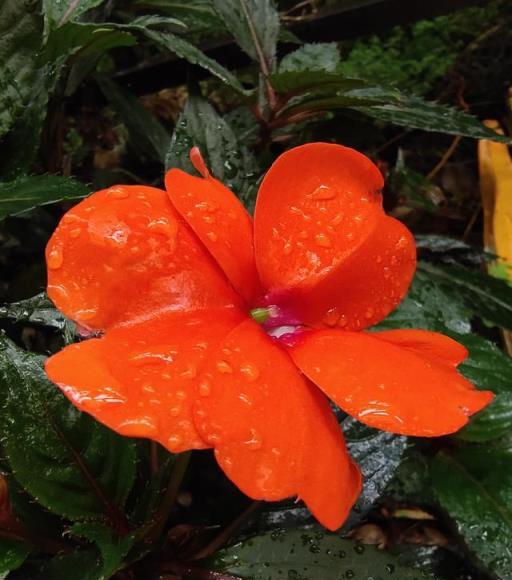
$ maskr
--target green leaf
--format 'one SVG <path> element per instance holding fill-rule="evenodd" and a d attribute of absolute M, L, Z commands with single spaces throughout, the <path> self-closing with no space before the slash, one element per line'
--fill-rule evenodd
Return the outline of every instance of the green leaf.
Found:
<path fill-rule="evenodd" d="M 77 2 L 76 0 L 43 0 L 43 12 L 45 17 L 45 21 L 48 28 L 60 27 L 68 21 L 73 20 L 85 12 L 103 3 L 106 0 L 81 0 Z"/>
<path fill-rule="evenodd" d="M 26 490 L 48 509 L 62 516 L 77 519 L 108 517 L 113 525 L 120 527 L 125 523 L 120 511 L 132 486 L 135 475 L 135 450 L 134 443 L 113 433 L 71 406 L 56 386 L 49 382 L 42 367 L 43 358 L 23 351 L 5 338 L 0 338 L 0 392 L 5 401 L 2 419 L 3 443 L 5 454 L 16 478 Z"/>
<path fill-rule="evenodd" d="M 26 322 L 54 328 L 62 331 L 68 323 L 68 319 L 56 309 L 45 293 L 40 293 L 33 297 L 17 302 L 0 306 L 0 318 L 6 318 L 16 322 Z"/>
<path fill-rule="evenodd" d="M 30 100 L 37 69 L 35 56 L 40 48 L 41 43 L 43 22 L 39 10 L 38 1 L 22 2 L 18 0 L 1 0 L 0 5 L 0 61 L 2 65 L 2 71 L 0 77 L 0 138 L 11 127 Z"/>
<path fill-rule="evenodd" d="M 40 59 L 44 63 L 56 61 L 62 55 L 68 57 L 79 52 L 80 59 L 93 55 L 100 56 L 111 48 L 123 46 L 133 46 L 136 42 L 136 38 L 128 30 L 124 30 L 120 25 L 108 23 L 101 24 L 69 22 L 53 31 L 49 35 Z"/>
<path fill-rule="evenodd" d="M 191 63 L 203 68 L 218 78 L 239 93 L 245 96 L 249 96 L 252 92 L 244 89 L 238 79 L 229 71 L 217 62 L 206 55 L 194 45 L 180 37 L 168 32 L 162 32 L 146 28 L 140 28 L 146 37 L 162 50 L 173 53 Z"/>
<path fill-rule="evenodd" d="M 86 197 L 91 191 L 89 187 L 71 178 L 51 175 L 40 175 L 20 178 L 15 181 L 0 183 L 0 220 L 9 215 L 19 215 L 36 207 L 62 201 L 73 201 Z"/>
<path fill-rule="evenodd" d="M 468 547 L 496 576 L 505 580 L 512 577 L 512 468 L 512 446 L 508 439 L 492 445 L 470 445 L 440 453 L 433 462 L 431 473 L 435 493 L 440 503 L 454 521 L 458 531 L 464 538 Z"/>
<path fill-rule="evenodd" d="M 492 343 L 475 334 L 455 337 L 469 349 L 469 357 L 459 368 L 462 374 L 477 386 L 481 390 L 491 390 L 497 395 L 491 404 L 471 419 L 469 424 L 456 434 L 458 438 L 470 441 L 485 441 L 498 438 L 507 434 L 512 428 L 512 358 L 499 349 Z"/>
<path fill-rule="evenodd" d="M 7 573 L 20 567 L 32 550 L 32 547 L 28 544 L 18 541 L 2 538 L 0 541 L 0 574 L 3 578 Z"/>
<path fill-rule="evenodd" d="M 397 101 L 379 105 L 350 107 L 377 120 L 409 128 L 420 129 L 426 131 L 444 133 L 482 139 L 489 139 L 509 143 L 511 139 L 498 134 L 493 130 L 486 127 L 475 117 L 463 111 L 439 103 L 426 101 L 420 97 L 401 95 Z"/>
<path fill-rule="evenodd" d="M 350 454 L 359 466 L 363 474 L 363 490 L 356 503 L 353 516 L 362 518 L 380 496 L 398 468 L 402 460 L 407 444 L 407 438 L 376 430 L 362 425 L 353 418 L 349 417 L 342 422 L 342 427 Z M 351 523 L 356 519 L 352 516 Z"/>
<path fill-rule="evenodd" d="M 85 538 L 90 541 L 95 543 L 99 549 L 103 560 L 103 566 L 101 571 L 103 578 L 110 578 L 123 567 L 123 561 L 134 544 L 136 540 L 136 535 L 132 533 L 121 537 L 115 534 L 112 529 L 98 522 L 82 522 L 73 524 L 69 531 L 73 534 Z"/>
<path fill-rule="evenodd" d="M 39 574 L 30 578 L 33 580 L 107 580 L 102 572 L 102 563 L 97 550 L 80 550 L 70 554 L 58 555 L 48 561 L 42 566 Z"/>
<path fill-rule="evenodd" d="M 471 320 L 472 310 L 459 297 L 458 292 L 448 285 L 440 283 L 438 279 L 432 277 L 426 272 L 419 268 L 417 271 L 407 295 L 397 308 L 378 325 L 378 329 L 414 328 L 444 332 L 448 330 L 460 334 L 471 332 Z"/>
<path fill-rule="evenodd" d="M 276 47 L 279 34 L 279 15 L 273 0 L 213 0 L 214 8 L 229 30 L 237 43 L 248 56 L 258 63 L 263 56 L 269 69 L 272 70 L 275 59 Z"/>
<path fill-rule="evenodd" d="M 337 535 L 309 529 L 282 530 L 278 529 L 239 543 L 218 553 L 213 563 L 212 569 L 249 580 L 343 580 L 349 578 L 364 580 L 386 580 L 390 579 L 403 580 L 419 580 L 426 577 L 420 572 L 401 566 L 395 556 L 375 548 L 356 544 Z"/>
<path fill-rule="evenodd" d="M 129 132 L 131 144 L 143 154 L 160 162 L 164 163 L 171 139 L 170 135 L 153 113 L 143 106 L 140 100 L 135 96 L 104 76 L 97 80 L 102 91 L 119 115 Z"/>
<path fill-rule="evenodd" d="M 306 44 L 294 51 L 286 55 L 281 61 L 278 68 L 279 73 L 289 72 L 320 71 L 325 71 L 331 73 L 335 72 L 340 62 L 340 55 L 336 43 L 315 43 L 313 44 Z"/>
<path fill-rule="evenodd" d="M 178 120 L 166 158 L 166 165 L 168 169 L 177 167 L 194 175 L 195 171 L 189 159 L 189 152 L 192 146 L 198 146 L 212 174 L 243 199 L 247 198 L 251 182 L 257 173 L 256 162 L 245 146 L 239 143 L 232 129 L 228 124 L 205 99 L 195 96 L 191 96 Z"/>
<path fill-rule="evenodd" d="M 280 71 L 271 75 L 270 79 L 272 87 L 279 93 L 298 93 L 313 89 L 315 94 L 306 94 L 303 98 L 298 101 L 293 101 L 292 105 L 296 106 L 305 102 L 310 107 L 317 108 L 318 102 L 322 102 L 317 95 L 322 91 L 327 92 L 329 100 L 336 99 L 336 91 L 340 91 L 340 95 L 347 91 L 367 86 L 366 82 L 359 79 L 346 77 L 326 70 L 317 69 L 302 71 L 290 70 Z M 354 102 L 354 96 L 350 99 L 347 99 L 344 103 L 349 105 Z"/>
<path fill-rule="evenodd" d="M 456 266 L 433 265 L 426 262 L 419 262 L 418 270 L 428 275 L 432 280 L 452 293 L 456 293 L 459 297 L 474 314 L 502 328 L 512 329 L 512 288 L 505 282 L 477 271 L 470 270 Z"/>

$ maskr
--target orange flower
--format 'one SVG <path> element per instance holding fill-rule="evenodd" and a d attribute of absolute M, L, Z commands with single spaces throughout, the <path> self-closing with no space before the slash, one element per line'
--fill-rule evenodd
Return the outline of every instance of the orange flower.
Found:
<path fill-rule="evenodd" d="M 415 244 L 405 225 L 383 213 L 381 194 L 383 179 L 377 168 L 362 154 L 339 145 L 316 143 L 294 148 L 278 158 L 261 183 L 253 221 L 236 197 L 208 172 L 196 148 L 190 154 L 202 178 L 173 169 L 166 174 L 167 192 L 144 186 L 116 186 L 93 194 L 66 213 L 47 246 L 48 293 L 59 309 L 82 326 L 103 336 L 69 346 L 47 361 L 46 372 L 75 405 L 123 435 L 155 439 L 172 452 L 212 447 L 223 471 L 248 496 L 272 501 L 298 495 L 323 525 L 332 530 L 341 526 L 361 489 L 360 471 L 348 456 L 341 431 L 325 395 L 347 412 L 369 426 L 407 435 L 438 436 L 458 430 L 493 398 L 492 392 L 478 392 L 455 368 L 468 355 L 465 347 L 438 333 L 416 330 L 365 333 L 361 331 L 383 319 L 403 299 L 415 270 Z"/>

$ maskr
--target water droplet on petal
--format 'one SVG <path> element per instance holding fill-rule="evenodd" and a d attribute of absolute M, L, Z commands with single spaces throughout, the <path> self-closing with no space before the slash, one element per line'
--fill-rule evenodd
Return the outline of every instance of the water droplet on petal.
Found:
<path fill-rule="evenodd" d="M 173 435 L 169 436 L 167 440 L 170 447 L 175 447 L 181 444 L 182 442 L 182 437 L 176 434 L 177 435 Z"/>
<path fill-rule="evenodd" d="M 197 375 L 197 371 L 196 367 L 192 365 L 188 365 L 186 369 L 180 373 L 180 376 L 187 378 L 194 379 Z"/>
<path fill-rule="evenodd" d="M 179 406 L 175 406 L 170 408 L 169 412 L 171 416 L 175 417 L 179 416 L 181 412 L 181 408 Z"/>
<path fill-rule="evenodd" d="M 324 185 L 320 185 L 320 186 L 316 188 L 313 192 L 309 193 L 306 197 L 317 200 L 329 200 L 333 199 L 337 196 L 337 192 L 328 186 Z"/>
<path fill-rule="evenodd" d="M 374 314 L 374 310 L 370 307 L 368 308 L 367 308 L 364 315 L 366 319 L 370 319 L 372 318 Z"/>
<path fill-rule="evenodd" d="M 284 255 L 290 255 L 292 251 L 292 245 L 290 242 L 286 242 L 284 245 L 283 250 Z"/>
<path fill-rule="evenodd" d="M 332 243 L 330 238 L 324 233 L 320 233 L 315 235 L 315 242 L 318 246 L 328 248 L 332 247 Z"/>
<path fill-rule="evenodd" d="M 75 239 L 79 237 L 81 233 L 81 228 L 75 228 L 69 231 L 69 236 L 71 239 Z"/>
<path fill-rule="evenodd" d="M 209 396 L 211 392 L 211 388 L 210 383 L 204 380 L 199 384 L 199 394 L 204 397 L 205 397 Z"/>
<path fill-rule="evenodd" d="M 262 445 L 262 440 L 261 436 L 258 432 L 258 431 L 254 429 L 250 429 L 250 439 L 244 442 L 246 443 L 244 444 L 252 450 L 256 450 L 261 449 Z"/>
<path fill-rule="evenodd" d="M 221 360 L 217 362 L 216 367 L 219 372 L 223 374 L 229 374 L 233 373 L 233 368 L 227 361 Z"/>
<path fill-rule="evenodd" d="M 61 245 L 57 244 L 53 246 L 53 247 L 48 254 L 47 261 L 48 268 L 53 269 L 59 269 L 63 264 L 64 258 L 63 249 Z"/>
<path fill-rule="evenodd" d="M 213 231 L 209 231 L 206 235 L 210 241 L 215 242 L 218 240 L 218 235 L 217 233 Z"/>
<path fill-rule="evenodd" d="M 113 186 L 108 189 L 106 193 L 108 197 L 110 197 L 116 199 L 125 199 L 129 197 L 129 192 L 124 188 L 120 186 Z"/>
<path fill-rule="evenodd" d="M 340 312 L 338 307 L 334 307 L 330 309 L 329 309 L 322 320 L 324 324 L 328 325 L 326 326 L 334 327 L 338 325 L 341 316 L 341 312 Z"/>
<path fill-rule="evenodd" d="M 251 382 L 256 380 L 259 378 L 260 372 L 258 367 L 252 364 L 245 364 L 240 367 L 240 372 Z"/>

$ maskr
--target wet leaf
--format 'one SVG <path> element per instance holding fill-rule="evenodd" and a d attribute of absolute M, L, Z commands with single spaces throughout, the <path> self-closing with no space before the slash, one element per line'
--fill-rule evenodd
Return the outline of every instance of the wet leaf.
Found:
<path fill-rule="evenodd" d="M 43 22 L 37 2 L 21 2 L 17 0 L 4 0 L 1 5 L 0 32 L 0 61 L 2 65 L 2 73 L 0 77 L 0 138 L 12 126 L 30 99 L 37 68 L 35 56 L 40 47 L 41 43 Z"/>
<path fill-rule="evenodd" d="M 167 168 L 177 167 L 195 175 L 195 171 L 189 159 L 189 152 L 192 146 L 198 146 L 212 174 L 223 183 L 234 191 L 241 199 L 247 199 L 251 185 L 257 174 L 257 168 L 253 157 L 243 144 L 239 143 L 232 129 L 207 101 L 200 97 L 191 96 L 178 120 L 166 158 L 166 164 Z"/>
<path fill-rule="evenodd" d="M 171 137 L 169 133 L 151 111 L 144 107 L 138 98 L 107 78 L 102 76 L 99 80 L 100 88 L 116 110 L 127 129 L 130 135 L 130 143 L 143 154 L 160 162 L 164 163 L 165 157 L 169 147 Z"/>
<path fill-rule="evenodd" d="M 426 262 L 420 262 L 417 269 L 428 275 L 430 279 L 445 288 L 450 289 L 451 293 L 456 293 L 461 301 L 478 316 L 483 319 L 503 328 L 512 329 L 512 288 L 503 281 L 479 272 L 455 266 L 432 265 Z"/>
<path fill-rule="evenodd" d="M 367 427 L 349 417 L 342 422 L 342 427 L 350 454 L 362 470 L 363 478 L 363 490 L 353 509 L 353 513 L 349 519 L 349 526 L 363 517 L 371 507 L 379 498 L 401 463 L 407 444 L 407 438 Z"/>
<path fill-rule="evenodd" d="M 246 540 L 218 553 L 212 565 L 213 569 L 249 580 L 280 580 L 286 578 L 290 580 L 367 580 L 371 578 L 375 580 L 420 580 L 426 577 L 420 572 L 400 565 L 396 557 L 386 552 L 356 544 L 335 534 L 308 528 L 309 529 L 284 530 L 280 529 Z"/>
<path fill-rule="evenodd" d="M 245 90 L 239 80 L 229 71 L 217 62 L 209 57 L 195 46 L 182 38 L 169 32 L 161 32 L 144 27 L 143 31 L 146 37 L 152 42 L 161 50 L 172 52 L 191 63 L 203 68 L 221 80 L 237 92 L 246 96 L 250 95 L 250 91 Z"/>
<path fill-rule="evenodd" d="M 397 309 L 378 325 L 378 329 L 416 328 L 444 332 L 448 330 L 461 334 L 471 332 L 471 310 L 459 297 L 449 285 L 441 284 L 438 279 L 430 277 L 423 269 L 418 269 L 408 293 Z"/>
<path fill-rule="evenodd" d="M 426 101 L 419 97 L 413 96 L 400 95 L 397 101 L 379 105 L 351 107 L 377 120 L 405 127 L 468 137 L 489 139 L 494 141 L 509 142 L 508 138 L 498 135 L 484 125 L 475 117 L 463 111 L 439 103 Z"/>
<path fill-rule="evenodd" d="M 2 538 L 0 541 L 0 574 L 3 578 L 10 571 L 15 570 L 21 566 L 32 550 L 30 545 L 23 542 Z"/>
<path fill-rule="evenodd" d="M 496 347 L 496 345 L 476 335 L 467 335 L 456 338 L 467 347 L 470 353 L 469 358 L 460 365 L 459 370 L 481 390 L 492 390 L 496 395 L 494 401 L 486 408 L 471 419 L 470 423 L 457 434 L 458 438 L 470 441 L 485 441 L 497 438 L 509 433 L 512 426 L 512 358 Z"/>
<path fill-rule="evenodd" d="M 286 55 L 279 64 L 278 72 L 281 73 L 293 71 L 301 72 L 306 71 L 318 71 L 335 72 L 341 60 L 338 48 L 336 43 L 313 43 L 306 44 L 294 51 Z"/>
<path fill-rule="evenodd" d="M 512 576 L 512 495 L 512 447 L 509 439 L 492 444 L 478 445 L 474 444 L 440 453 L 433 462 L 432 469 L 433 489 L 440 503 L 452 519 L 458 531 L 464 538 L 469 549 L 498 577 L 504 580 Z"/>
<path fill-rule="evenodd" d="M 71 580 L 107 580 L 103 574 L 101 558 L 96 550 L 83 550 L 63 555 L 58 555 L 45 563 L 38 574 L 32 577 L 32 580 Z"/>
<path fill-rule="evenodd" d="M 4 451 L 15 476 L 22 486 L 43 505 L 55 513 L 74 519 L 108 517 L 114 525 L 121 525 L 119 513 L 133 484 L 135 473 L 135 451 L 133 442 L 108 430 L 71 406 L 57 388 L 47 380 L 42 367 L 43 358 L 23 351 L 5 338 L 0 338 L 0 384 L 4 407 L 2 418 L 3 442 Z"/>
<path fill-rule="evenodd" d="M 19 215 L 36 207 L 62 201 L 69 201 L 78 200 L 88 195 L 91 191 L 89 187 L 71 178 L 51 175 L 40 175 L 36 176 L 24 177 L 8 182 L 0 183 L 0 220 L 9 215 Z"/>
<path fill-rule="evenodd" d="M 276 47 L 279 34 L 279 16 L 274 0 L 213 0 L 213 4 L 216 11 L 225 24 L 237 43 L 254 61 L 259 62 L 262 54 L 264 57 L 271 71 L 275 60 Z"/>
<path fill-rule="evenodd" d="M 104 578 L 110 578 L 123 567 L 123 562 L 129 551 L 135 543 L 136 537 L 134 533 L 129 534 L 121 537 L 115 534 L 111 528 L 100 523 L 94 522 L 80 522 L 73 525 L 69 530 L 71 534 L 82 537 L 96 544 L 101 554 L 103 565 L 101 572 Z"/>
<path fill-rule="evenodd" d="M 64 330 L 68 321 L 65 316 L 60 313 L 49 299 L 45 293 L 41 293 L 31 298 L 17 302 L 0 306 L 0 318 L 6 318 L 16 322 L 26 322 L 46 326 L 60 330 Z"/>
<path fill-rule="evenodd" d="M 78 2 L 74 0 L 43 0 L 43 11 L 45 18 L 46 25 L 50 28 L 62 26 L 67 21 L 75 19 L 85 12 L 103 3 L 106 0 L 82 0 Z"/>

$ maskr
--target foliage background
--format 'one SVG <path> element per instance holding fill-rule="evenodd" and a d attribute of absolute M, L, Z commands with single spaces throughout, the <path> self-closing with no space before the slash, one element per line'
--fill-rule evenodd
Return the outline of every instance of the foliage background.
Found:
<path fill-rule="evenodd" d="M 361 27 L 379 33 L 352 38 L 323 36 L 323 18 L 343 18 L 373 2 L 310 1 L 232 0 L 81 0 L 0 0 L 0 330 L 1 471 L 0 488 L 0 574 L 14 578 L 95 580 L 101 578 L 233 578 L 319 580 L 400 578 L 491 579 L 512 577 L 512 361 L 504 350 L 504 332 L 512 328 L 512 291 L 506 281 L 485 274 L 495 258 L 483 249 L 481 208 L 475 139 L 509 140 L 484 127 L 475 116 L 498 118 L 507 134 L 511 121 L 507 90 L 510 83 L 512 9 L 507 1 L 480 2 L 457 12 L 382 30 L 372 21 Z M 190 146 L 199 144 L 214 175 L 229 185 L 251 209 L 260 178 L 275 157 L 287 147 L 314 140 L 336 141 L 363 150 L 379 164 L 387 179 L 386 210 L 405 221 L 416 234 L 421 261 L 408 297 L 380 327 L 425 328 L 447 333 L 467 346 L 471 354 L 461 371 L 480 388 L 495 391 L 497 399 L 456 436 L 425 441 L 377 432 L 339 414 L 351 451 L 367 476 L 363 494 L 342 531 L 326 535 L 300 503 L 263 504 L 249 502 L 221 475 L 208 452 L 176 458 L 146 441 L 121 438 L 72 408 L 42 374 L 42 358 L 78 338 L 73 324 L 56 311 L 45 295 L 44 245 L 64 211 L 93 190 L 119 182 L 161 185 L 165 167 L 178 166 L 193 172 L 187 157 Z"/>

